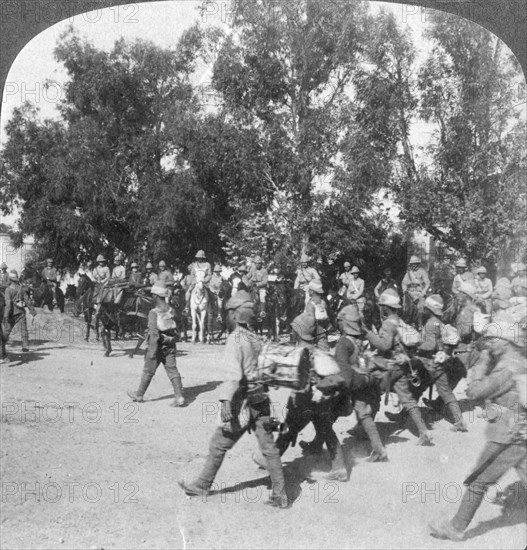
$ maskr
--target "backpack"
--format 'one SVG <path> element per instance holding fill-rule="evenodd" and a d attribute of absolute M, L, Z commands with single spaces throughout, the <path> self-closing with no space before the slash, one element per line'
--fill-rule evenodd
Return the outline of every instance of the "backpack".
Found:
<path fill-rule="evenodd" d="M 421 335 L 419 331 L 399 318 L 397 324 L 398 340 L 406 347 L 411 347 L 418 346 L 421 342 Z"/>

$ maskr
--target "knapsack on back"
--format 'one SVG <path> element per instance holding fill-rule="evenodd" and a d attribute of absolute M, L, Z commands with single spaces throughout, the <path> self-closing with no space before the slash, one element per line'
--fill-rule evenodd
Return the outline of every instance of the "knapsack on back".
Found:
<path fill-rule="evenodd" d="M 411 347 L 418 346 L 421 342 L 421 335 L 419 331 L 399 318 L 397 322 L 393 322 L 397 328 L 399 340 L 405 347 Z"/>

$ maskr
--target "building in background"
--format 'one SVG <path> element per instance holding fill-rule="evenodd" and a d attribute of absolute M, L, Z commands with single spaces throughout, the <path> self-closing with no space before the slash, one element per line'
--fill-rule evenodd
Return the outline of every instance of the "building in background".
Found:
<path fill-rule="evenodd" d="M 21 247 L 17 249 L 14 245 L 12 240 L 7 232 L 0 232 L 0 263 L 5 262 L 10 270 L 13 269 L 17 270 L 19 275 L 25 265 L 27 260 L 30 259 L 34 246 L 34 239 L 31 237 L 27 237 Z"/>

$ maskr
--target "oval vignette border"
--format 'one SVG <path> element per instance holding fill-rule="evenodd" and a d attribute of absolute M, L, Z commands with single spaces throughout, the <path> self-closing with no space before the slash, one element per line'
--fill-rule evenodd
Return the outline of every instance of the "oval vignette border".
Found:
<path fill-rule="evenodd" d="M 3 93 L 8 73 L 19 52 L 37 35 L 53 25 L 73 15 L 78 15 L 89 11 L 122 5 L 147 3 L 160 0 L 144 0 L 137 2 L 125 0 L 59 0 L 0 0 L 0 80 Z M 428 8 L 449 13 L 463 17 L 484 27 L 502 40 L 511 50 L 517 58 L 527 80 L 527 41 L 524 34 L 527 21 L 527 2 L 523 0 L 420 0 L 403 3 L 408 6 L 420 10 Z M 44 8 L 49 9 L 51 4 L 58 14 L 65 14 L 64 18 L 58 16 L 56 21 L 30 20 L 31 14 L 42 13 Z M 367 0 L 375 2 L 402 3 L 397 0 Z M 180 0 L 161 0 L 175 2 Z M 2 107 L 0 104 L 0 117 Z"/>

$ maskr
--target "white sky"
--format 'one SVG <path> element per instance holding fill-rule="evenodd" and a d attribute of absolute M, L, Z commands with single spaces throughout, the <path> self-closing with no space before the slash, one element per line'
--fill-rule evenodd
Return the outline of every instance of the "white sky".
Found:
<path fill-rule="evenodd" d="M 150 40 L 162 47 L 173 48 L 184 30 L 200 20 L 204 25 L 227 26 L 229 4 L 228 0 L 219 0 L 208 5 L 207 14 L 202 16 L 198 9 L 206 3 L 200 0 L 140 3 L 99 10 L 75 16 L 56 24 L 34 38 L 18 55 L 9 72 L 2 100 L 2 115 L 0 123 L 0 150 L 5 142 L 5 126 L 14 109 L 28 99 L 39 107 L 43 118 L 50 118 L 56 115 L 55 108 L 61 96 L 61 85 L 66 79 L 66 73 L 53 57 L 53 50 L 61 33 L 70 25 L 99 48 L 110 50 L 116 40 L 122 37 L 130 41 L 139 38 Z M 421 37 L 428 14 L 421 8 L 406 5 L 372 2 L 371 9 L 376 10 L 383 8 L 394 13 L 407 32 L 411 34 L 418 53 L 418 62 L 426 57 L 431 45 Z M 427 144 L 431 136 L 431 127 L 419 121 L 412 128 L 412 141 L 416 149 L 415 153 L 419 158 L 419 149 Z M 207 75 L 204 69 L 197 79 L 206 83 Z M 48 80 L 54 84 L 46 90 L 44 84 Z"/>

